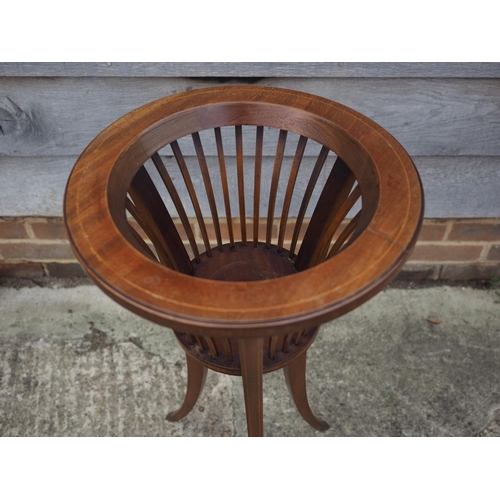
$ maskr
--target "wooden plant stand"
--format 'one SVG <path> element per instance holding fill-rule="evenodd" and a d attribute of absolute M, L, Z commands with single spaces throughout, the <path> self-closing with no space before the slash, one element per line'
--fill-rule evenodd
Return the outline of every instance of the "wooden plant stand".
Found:
<path fill-rule="evenodd" d="M 416 168 L 400 144 L 379 125 L 350 108 L 320 97 L 284 89 L 252 86 L 226 86 L 181 93 L 152 102 L 122 117 L 97 136 L 79 158 L 68 181 L 64 205 L 65 220 L 70 243 L 81 264 L 98 286 L 116 302 L 145 318 L 173 329 L 186 355 L 188 371 L 187 394 L 181 407 L 166 417 L 173 422 L 189 414 L 201 392 L 208 369 L 242 377 L 249 436 L 263 436 L 262 374 L 282 368 L 291 394 L 301 416 L 318 431 L 329 427 L 312 413 L 307 399 L 305 379 L 307 351 L 321 324 L 354 309 L 385 287 L 398 273 L 415 244 L 423 216 L 423 192 Z M 306 230 L 303 223 L 308 213 L 312 216 Z M 272 234 L 276 216 L 279 220 L 276 234 Z M 351 212 L 348 224 L 341 224 Z M 299 246 L 301 228 L 305 233 Z M 194 235 L 201 234 L 202 245 Z"/>

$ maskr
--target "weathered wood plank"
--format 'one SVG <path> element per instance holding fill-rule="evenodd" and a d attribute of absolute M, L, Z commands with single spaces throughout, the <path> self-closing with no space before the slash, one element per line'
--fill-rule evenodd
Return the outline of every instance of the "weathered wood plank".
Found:
<path fill-rule="evenodd" d="M 308 77 L 363 78 L 369 77 L 392 78 L 500 78 L 500 63 L 449 63 L 433 62 L 429 63 L 351 62 L 255 62 L 249 63 L 227 62 L 166 62 L 162 63 L 132 62 L 81 62 L 53 63 L 5 62 L 0 64 L 0 76 L 11 77 L 196 77 L 232 78 L 291 77 Z"/>
<path fill-rule="evenodd" d="M 414 161 L 421 175 L 426 197 L 426 217 L 500 217 L 500 157 L 417 157 Z M 0 184 L 2 191 L 0 198 L 0 216 L 24 216 L 29 215 L 52 216 L 61 216 L 64 190 L 71 169 L 78 157 L 44 157 L 40 158 L 0 157 Z M 297 189 L 304 189 L 308 179 L 305 173 L 309 173 L 313 166 L 305 158 L 297 180 Z M 228 180 L 230 193 L 236 197 L 237 189 L 237 180 L 235 170 L 228 162 Z M 272 158 L 264 158 L 262 175 L 263 185 L 268 184 L 272 170 Z M 223 207 L 223 201 L 220 187 L 214 181 L 214 189 L 217 199 L 217 206 Z M 201 192 L 204 188 L 200 174 L 194 188 Z M 291 217 L 295 216 L 298 210 L 297 204 L 292 201 Z M 211 174 L 213 168 L 218 169 L 217 164 L 210 159 L 209 165 Z M 247 200 L 247 206 L 253 207 L 252 192 Z M 183 200 L 188 200 L 187 192 L 180 191 L 180 195 Z M 181 176 L 178 171 L 169 170 L 172 176 Z M 208 202 L 201 210 L 209 211 Z M 286 158 L 285 163 L 290 163 L 292 158 Z M 169 206 L 169 210 L 175 215 L 175 210 Z M 152 168 L 148 168 L 149 173 L 153 176 Z M 164 158 L 169 169 L 168 158 Z M 232 166 L 236 160 L 230 158 Z M 261 199 L 265 201 L 267 196 L 263 195 Z M 246 181 L 250 182 L 254 180 L 250 177 Z M 253 172 L 249 169 L 249 177 Z"/>
<path fill-rule="evenodd" d="M 36 158 L 0 157 L 0 184 L 2 191 L 0 198 L 0 214 L 16 216 L 34 215 L 47 216 L 62 216 L 64 190 L 72 167 L 76 161 L 77 157 L 48 157 Z"/>
<path fill-rule="evenodd" d="M 260 84 L 301 90 L 329 98 L 354 108 L 373 119 L 393 134 L 412 155 L 428 156 L 441 155 L 500 155 L 500 80 L 473 79 L 385 79 L 270 78 L 263 80 Z M 167 78 L 115 78 L 72 79 L 0 78 L 0 154 L 26 156 L 65 156 L 78 155 L 99 132 L 122 115 L 143 104 L 166 95 L 190 89 L 214 85 L 214 81 Z M 217 155 L 212 133 L 210 143 L 204 145 L 207 155 Z M 227 144 L 227 154 L 234 154 L 234 140 Z M 273 147 L 264 150 L 265 155 L 273 154 Z M 194 155 L 194 150 L 183 150 L 188 155 Z M 250 134 L 254 142 L 254 130 Z"/>
<path fill-rule="evenodd" d="M 425 217 L 500 217 L 500 157 L 450 157 L 442 158 L 438 157 L 424 158 L 415 157 L 414 161 L 421 175 L 426 201 Z"/>

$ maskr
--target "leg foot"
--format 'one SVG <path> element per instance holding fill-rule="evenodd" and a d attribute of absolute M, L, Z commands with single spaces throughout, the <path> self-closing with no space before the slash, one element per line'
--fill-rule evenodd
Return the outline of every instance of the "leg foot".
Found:
<path fill-rule="evenodd" d="M 283 368 L 285 376 L 286 383 L 291 396 L 296 406 L 299 413 L 308 424 L 320 431 L 325 431 L 329 428 L 328 424 L 318 419 L 313 413 L 310 407 L 307 399 L 306 384 L 306 357 L 307 351 L 304 351 L 302 354 L 288 365 Z"/>
<path fill-rule="evenodd" d="M 263 339 L 246 339 L 244 340 L 238 340 L 238 346 L 240 358 L 244 393 L 247 423 L 248 433 L 249 437 L 263 437 Z"/>
<path fill-rule="evenodd" d="M 182 406 L 177 410 L 169 413 L 166 417 L 166 419 L 172 422 L 178 421 L 187 415 L 192 409 L 196 403 L 205 383 L 207 372 L 207 368 L 192 357 L 193 356 L 186 355 L 187 365 L 187 392 Z"/>

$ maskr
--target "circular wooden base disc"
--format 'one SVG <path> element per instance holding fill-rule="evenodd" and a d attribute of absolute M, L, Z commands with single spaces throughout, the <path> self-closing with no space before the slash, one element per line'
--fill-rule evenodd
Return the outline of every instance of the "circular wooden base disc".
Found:
<path fill-rule="evenodd" d="M 196 267 L 193 276 L 202 278 L 220 281 L 253 281 L 274 279 L 296 273 L 293 262 L 289 257 L 289 253 L 285 250 L 278 252 L 277 247 L 271 244 L 269 250 L 264 243 L 258 243 L 256 247 L 250 241 L 246 246 L 237 242 L 233 248 L 228 244 L 222 246 L 222 251 L 216 248 L 212 249 L 210 258 L 206 253 L 202 254 L 200 263 L 192 262 Z"/>

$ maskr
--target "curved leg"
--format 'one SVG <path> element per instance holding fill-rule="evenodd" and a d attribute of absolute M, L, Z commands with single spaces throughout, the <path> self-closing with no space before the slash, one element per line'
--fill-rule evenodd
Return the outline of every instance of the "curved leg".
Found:
<path fill-rule="evenodd" d="M 192 409 L 196 403 L 205 383 L 207 372 L 207 368 L 191 356 L 186 354 L 187 366 L 187 392 L 183 404 L 178 410 L 171 412 L 167 415 L 166 419 L 173 422 L 181 419 L 187 415 Z"/>
<path fill-rule="evenodd" d="M 258 339 L 247 339 L 238 341 L 238 347 L 241 365 L 245 404 L 248 433 L 249 437 L 263 437 L 263 339 Z"/>
<path fill-rule="evenodd" d="M 299 413 L 308 424 L 320 431 L 324 431 L 330 428 L 328 424 L 318 419 L 313 413 L 310 407 L 307 399 L 306 382 L 306 357 L 307 351 L 304 351 L 299 357 L 283 368 L 285 376 L 286 383 L 291 396 L 296 406 Z"/>

